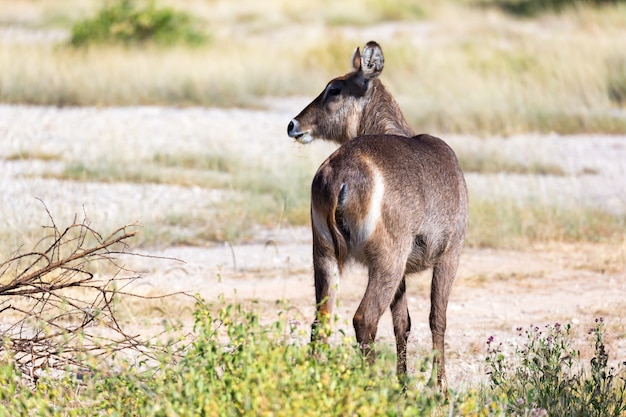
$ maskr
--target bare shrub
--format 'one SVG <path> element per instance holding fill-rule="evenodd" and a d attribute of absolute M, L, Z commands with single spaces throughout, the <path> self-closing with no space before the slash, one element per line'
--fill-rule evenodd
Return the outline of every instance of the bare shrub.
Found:
<path fill-rule="evenodd" d="M 137 224 L 128 224 L 105 236 L 92 229 L 86 216 L 79 222 L 76 215 L 72 224 L 60 229 L 46 207 L 51 225 L 43 227 L 50 232 L 29 252 L 18 251 L 0 265 L 0 336 L 4 342 L 0 345 L 0 357 L 8 352 L 27 378 L 36 381 L 42 373 L 55 369 L 69 371 L 80 377 L 91 372 L 120 352 L 131 353 L 142 360 L 154 359 L 159 352 L 167 349 L 167 344 L 153 344 L 142 335 L 128 333 L 121 324 L 116 307 L 121 296 L 148 298 L 127 292 L 129 284 L 142 277 L 134 271 L 126 269 L 119 261 L 125 255 L 142 256 L 129 251 L 129 240 L 136 235 Z"/>

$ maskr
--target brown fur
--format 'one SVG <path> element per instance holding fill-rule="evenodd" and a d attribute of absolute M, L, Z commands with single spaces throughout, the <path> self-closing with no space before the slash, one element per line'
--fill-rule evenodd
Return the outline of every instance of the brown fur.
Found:
<path fill-rule="evenodd" d="M 409 274 L 432 268 L 430 325 L 435 355 L 434 370 L 439 386 L 444 388 L 446 383 L 444 345 L 447 304 L 463 244 L 467 220 L 467 190 L 462 172 L 452 149 L 440 139 L 427 135 L 414 136 L 395 101 L 377 78 L 383 67 L 384 60 L 379 45 L 372 41 L 366 45 L 362 57 L 357 49 L 353 58 L 355 71 L 331 81 L 322 94 L 304 109 L 288 126 L 289 135 L 305 143 L 318 137 L 344 144 L 320 166 L 312 182 L 311 195 L 314 277 L 318 312 L 313 325 L 312 341 L 324 340 L 327 334 L 319 325 L 328 325 L 335 296 L 335 266 L 340 275 L 347 260 L 354 259 L 366 265 L 369 277 L 366 291 L 353 320 L 356 336 L 364 352 L 372 361 L 375 355 L 372 344 L 375 339 L 379 319 L 387 308 L 391 308 L 398 355 L 397 367 L 400 377 L 406 373 L 406 344 L 410 329 L 410 318 L 407 307 L 405 276 Z"/>

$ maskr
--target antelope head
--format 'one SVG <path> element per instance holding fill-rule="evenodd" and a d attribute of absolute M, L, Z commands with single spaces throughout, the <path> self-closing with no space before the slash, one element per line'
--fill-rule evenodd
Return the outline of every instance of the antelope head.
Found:
<path fill-rule="evenodd" d="M 288 135 L 303 144 L 309 143 L 315 139 L 324 139 L 333 141 L 341 144 L 359 135 L 367 133 L 384 133 L 382 132 L 363 132 L 363 120 L 366 113 L 366 108 L 371 101 L 376 91 L 381 89 L 393 100 L 377 78 L 383 70 L 384 58 L 380 47 L 375 41 L 370 41 L 365 45 L 362 55 L 358 47 L 354 52 L 352 59 L 353 71 L 330 81 L 320 95 L 316 98 L 288 124 Z"/>

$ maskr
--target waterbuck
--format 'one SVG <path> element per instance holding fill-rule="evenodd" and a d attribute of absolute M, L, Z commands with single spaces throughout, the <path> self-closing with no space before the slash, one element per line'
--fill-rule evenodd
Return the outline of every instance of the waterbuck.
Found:
<path fill-rule="evenodd" d="M 384 66 L 384 58 L 380 46 L 372 41 L 365 46 L 362 54 L 356 49 L 352 59 L 354 71 L 330 81 L 322 93 L 288 124 L 288 135 L 302 143 L 308 143 L 315 139 L 327 139 L 342 145 L 320 166 L 312 182 L 311 201 L 314 276 L 317 311 L 312 330 L 312 343 L 325 342 L 328 334 L 336 287 L 335 283 L 347 260 L 354 259 L 368 267 L 368 285 L 353 319 L 356 336 L 364 354 L 373 362 L 375 355 L 373 346 L 380 317 L 390 306 L 397 348 L 397 371 L 401 379 L 406 373 L 406 349 L 411 323 L 407 305 L 405 275 L 432 268 L 430 325 L 435 356 L 433 367 L 440 388 L 446 390 L 444 343 L 447 306 L 465 236 L 468 211 L 466 183 L 453 150 L 443 140 L 424 134 L 416 136 L 405 120 L 396 102 L 378 78 Z"/>

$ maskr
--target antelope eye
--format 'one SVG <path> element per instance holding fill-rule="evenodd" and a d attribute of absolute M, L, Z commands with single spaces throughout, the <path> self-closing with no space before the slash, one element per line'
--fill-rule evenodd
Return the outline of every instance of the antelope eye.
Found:
<path fill-rule="evenodd" d="M 339 95 L 341 91 L 341 89 L 336 87 L 331 87 L 329 90 L 329 94 L 333 96 Z"/>

